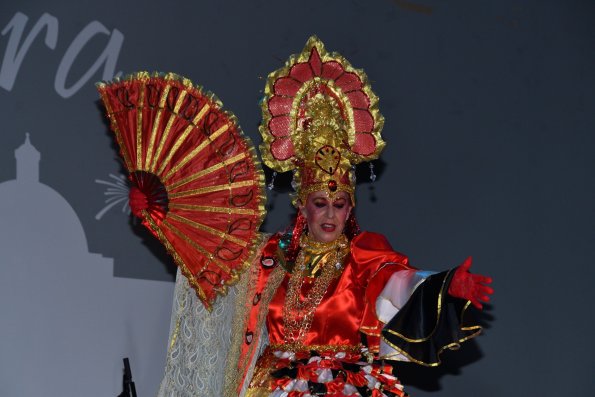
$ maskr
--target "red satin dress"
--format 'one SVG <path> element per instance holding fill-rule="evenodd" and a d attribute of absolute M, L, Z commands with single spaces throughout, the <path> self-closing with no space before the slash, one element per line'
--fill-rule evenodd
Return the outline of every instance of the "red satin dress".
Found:
<path fill-rule="evenodd" d="M 392 250 L 384 236 L 375 233 L 363 232 L 351 241 L 350 251 L 345 258 L 342 273 L 331 282 L 314 313 L 312 324 L 299 347 L 285 345 L 283 312 L 291 273 L 286 273 L 270 303 L 266 322 L 270 345 L 259 359 L 248 396 L 281 396 L 284 391 L 290 397 L 318 395 L 345 396 L 371 395 L 376 396 L 404 396 L 401 385 L 391 372 L 392 367 L 374 361 L 373 353 L 377 352 L 382 325 L 376 317 L 375 308 L 376 299 L 392 274 L 397 271 L 411 269 L 406 257 Z M 301 289 L 301 300 L 305 299 L 313 285 L 313 280 L 304 280 Z"/>

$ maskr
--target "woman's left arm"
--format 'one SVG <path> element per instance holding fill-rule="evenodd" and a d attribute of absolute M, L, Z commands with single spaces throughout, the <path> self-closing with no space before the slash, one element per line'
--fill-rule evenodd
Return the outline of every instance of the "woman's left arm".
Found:
<path fill-rule="evenodd" d="M 428 366 L 437 366 L 440 362 L 440 354 L 446 349 L 457 349 L 461 343 L 479 334 L 482 327 L 465 317 L 466 309 L 472 304 L 481 310 L 481 302 L 487 302 L 494 290 L 486 284 L 492 283 L 490 277 L 470 274 L 471 258 L 467 258 L 460 267 L 443 272 L 432 274 L 417 286 L 406 302 L 399 302 L 402 306 L 395 316 L 386 323 L 382 331 L 382 339 L 380 347 L 380 355 L 389 359 L 411 361 Z"/>

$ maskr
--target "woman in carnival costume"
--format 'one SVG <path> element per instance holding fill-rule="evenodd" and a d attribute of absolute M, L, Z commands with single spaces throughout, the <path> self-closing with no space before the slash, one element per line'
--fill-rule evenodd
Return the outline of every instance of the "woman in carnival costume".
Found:
<path fill-rule="evenodd" d="M 260 129 L 263 139 L 260 149 L 264 163 L 276 172 L 293 171 L 297 215 L 294 223 L 288 230 L 254 242 L 254 254 L 249 268 L 234 280 L 235 284 L 208 311 L 187 269 L 181 267 L 188 280 L 178 273 L 165 375 L 158 396 L 407 396 L 390 365 L 390 360 L 409 361 L 428 366 L 438 366 L 442 350 L 458 348 L 460 343 L 479 334 L 481 327 L 466 322 L 465 313 L 470 304 L 480 309 L 492 291 L 489 277 L 469 274 L 470 258 L 457 268 L 440 273 L 420 271 L 410 265 L 406 256 L 394 251 L 383 235 L 360 231 L 355 218 L 355 165 L 378 158 L 385 144 L 380 134 L 383 124 L 375 96 L 363 71 L 355 69 L 340 55 L 326 52 L 321 41 L 312 36 L 300 54 L 290 57 L 285 66 L 269 75 L 262 104 L 263 120 Z M 130 203 L 135 214 L 141 215 L 151 203 L 142 188 L 133 187 Z"/>

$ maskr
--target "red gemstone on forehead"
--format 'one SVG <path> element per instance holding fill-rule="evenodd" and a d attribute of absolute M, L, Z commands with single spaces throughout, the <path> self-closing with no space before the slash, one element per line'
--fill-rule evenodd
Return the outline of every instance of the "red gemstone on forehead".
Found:
<path fill-rule="evenodd" d="M 337 182 L 334 180 L 330 180 L 328 183 L 328 187 L 331 192 L 335 192 L 337 189 Z"/>

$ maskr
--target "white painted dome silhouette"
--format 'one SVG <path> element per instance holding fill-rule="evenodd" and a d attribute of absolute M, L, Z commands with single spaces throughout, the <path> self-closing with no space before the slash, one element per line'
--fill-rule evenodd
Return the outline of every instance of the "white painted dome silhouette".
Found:
<path fill-rule="evenodd" d="M 17 164 L 16 179 L 0 183 L 0 396 L 35 396 L 92 397 L 115 396 L 122 390 L 122 357 L 130 357 L 139 389 L 139 395 L 150 395 L 150 389 L 141 393 L 140 388 L 152 383 L 155 390 L 161 376 L 170 314 L 172 289 L 171 283 L 117 278 L 113 276 L 113 259 L 88 251 L 85 233 L 79 218 L 68 202 L 55 190 L 39 181 L 39 162 L 41 157 L 27 136 L 24 143 L 15 152 Z"/>
<path fill-rule="evenodd" d="M 52 257 L 63 256 L 65 252 L 73 253 L 88 252 L 87 243 L 84 231 L 78 217 L 70 205 L 60 194 L 50 187 L 39 182 L 39 168 L 40 154 L 31 143 L 27 133 L 24 144 L 15 150 L 17 179 L 0 183 L 0 218 L 2 222 L 0 226 L 0 252 L 17 254 L 17 249 L 19 257 L 43 254 Z"/>

